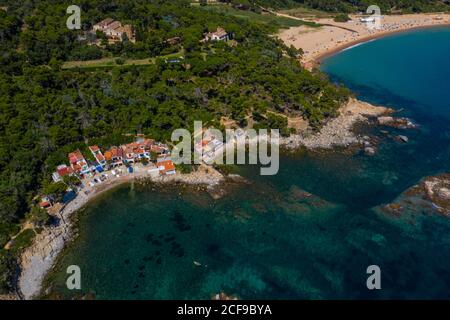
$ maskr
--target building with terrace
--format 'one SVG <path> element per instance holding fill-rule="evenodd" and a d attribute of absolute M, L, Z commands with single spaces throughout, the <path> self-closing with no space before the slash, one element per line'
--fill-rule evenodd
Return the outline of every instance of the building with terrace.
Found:
<path fill-rule="evenodd" d="M 111 18 L 106 18 L 93 26 L 92 30 L 95 32 L 99 31 L 105 34 L 107 38 L 113 42 L 116 41 L 122 41 L 126 38 L 130 41 L 134 43 L 135 39 L 133 29 L 130 25 L 122 25 L 122 23 Z"/>

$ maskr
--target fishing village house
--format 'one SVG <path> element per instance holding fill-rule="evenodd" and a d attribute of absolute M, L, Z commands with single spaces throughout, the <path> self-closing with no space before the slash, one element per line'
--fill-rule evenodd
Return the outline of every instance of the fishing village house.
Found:
<path fill-rule="evenodd" d="M 73 171 L 78 174 L 85 174 L 90 172 L 90 168 L 86 160 L 82 154 L 80 150 L 77 150 L 73 152 L 68 154 L 68 157 L 70 165 Z"/>
<path fill-rule="evenodd" d="M 87 185 L 94 186 L 95 184 L 89 178 L 95 179 L 97 173 L 112 170 L 113 176 L 115 175 L 113 168 L 127 164 L 129 174 L 133 172 L 132 165 L 139 162 L 143 162 L 143 167 L 139 170 L 146 170 L 149 176 L 153 177 L 157 177 L 161 175 L 170 175 L 176 173 L 176 169 L 174 164 L 170 157 L 169 149 L 167 145 L 157 142 L 152 139 L 147 139 L 139 136 L 134 142 L 118 146 L 113 146 L 103 154 L 98 145 L 94 145 L 87 147 L 94 157 L 95 161 L 87 161 L 79 149 L 68 154 L 69 166 L 62 164 L 58 166 L 52 176 L 54 182 L 61 182 L 65 176 L 76 175 L 82 182 L 81 188 Z M 49 210 L 54 207 L 52 197 L 50 196 L 43 196 L 39 205 L 41 208 Z M 107 175 L 101 174 L 95 183 L 99 183 L 107 179 Z M 157 155 L 156 165 L 151 162 L 151 152 Z M 73 191 L 69 191 L 66 195 L 70 193 L 77 194 Z"/>
<path fill-rule="evenodd" d="M 194 137 L 199 138 L 200 135 L 200 141 L 194 145 L 194 152 L 198 154 L 203 161 L 208 164 L 209 162 L 213 160 L 218 156 L 224 153 L 223 152 L 224 143 L 208 132 L 206 128 L 202 128 L 201 132 L 200 132 Z"/>
<path fill-rule="evenodd" d="M 162 144 L 153 144 L 151 148 L 151 152 L 153 152 L 159 155 L 163 154 L 167 154 L 169 152 L 167 146 Z"/>
<path fill-rule="evenodd" d="M 121 166 L 123 165 L 124 155 L 123 149 L 119 147 L 114 146 L 104 153 L 105 158 L 109 165 L 114 168 L 115 167 Z"/>
<path fill-rule="evenodd" d="M 135 142 L 130 143 L 122 145 L 118 148 L 122 151 L 117 150 L 116 147 L 111 148 L 108 153 L 108 158 L 111 157 L 111 160 L 115 161 L 115 163 L 119 164 L 121 160 L 127 163 L 133 163 L 137 162 L 141 160 L 150 160 L 152 151 L 158 155 L 165 154 L 169 153 L 169 148 L 164 144 L 156 142 L 152 139 L 137 138 Z"/>
<path fill-rule="evenodd" d="M 136 156 L 134 151 L 134 147 L 130 144 L 126 145 L 122 145 L 120 148 L 122 149 L 124 155 L 124 159 L 126 163 L 134 163 L 135 161 Z"/>
<path fill-rule="evenodd" d="M 90 146 L 89 149 L 96 160 L 99 166 L 100 166 L 103 168 L 106 164 L 106 160 L 104 156 L 100 150 L 98 146 L 94 145 L 95 146 Z"/>
<path fill-rule="evenodd" d="M 142 159 L 150 159 L 150 153 L 151 147 L 153 144 L 153 140 L 147 139 L 143 140 L 145 141 L 134 142 L 124 145 L 121 146 L 125 159 L 128 163 L 133 163 Z"/>
<path fill-rule="evenodd" d="M 92 30 L 94 33 L 98 31 L 103 32 L 106 36 L 110 42 L 124 41 L 125 34 L 129 41 L 134 43 L 135 39 L 133 29 L 131 25 L 122 25 L 122 23 L 111 18 L 106 18 L 93 26 Z"/>
<path fill-rule="evenodd" d="M 160 156 L 162 157 L 158 157 L 157 160 L 156 165 L 162 175 L 171 175 L 176 173 L 175 165 L 173 163 L 170 157 L 168 156 Z"/>
<path fill-rule="evenodd" d="M 117 166 L 127 162 L 129 164 L 138 162 L 144 160 L 148 162 L 151 158 L 151 153 L 154 153 L 158 156 L 167 156 L 169 153 L 169 149 L 167 145 L 154 141 L 156 140 L 139 137 L 133 142 L 116 147 L 112 147 L 107 151 L 105 152 L 105 156 L 110 166 Z"/>
<path fill-rule="evenodd" d="M 52 173 L 52 178 L 54 182 L 58 182 L 62 181 L 65 176 L 69 176 L 73 174 L 73 169 L 65 164 L 60 164 L 62 165 L 58 165 L 56 171 Z"/>

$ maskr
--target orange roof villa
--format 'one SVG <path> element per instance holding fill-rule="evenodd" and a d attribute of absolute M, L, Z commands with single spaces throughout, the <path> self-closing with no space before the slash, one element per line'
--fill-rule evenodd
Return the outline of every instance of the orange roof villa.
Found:
<path fill-rule="evenodd" d="M 134 162 L 140 159 L 150 159 L 150 152 L 154 150 L 155 144 L 154 146 L 155 141 L 151 139 L 142 139 L 140 138 L 135 142 L 120 146 L 123 151 L 125 158 L 126 162 Z"/>
<path fill-rule="evenodd" d="M 163 174 L 169 175 L 177 173 L 176 172 L 175 165 L 173 164 L 172 160 L 163 160 L 165 161 L 158 162 L 157 165 L 162 175 Z"/>
<path fill-rule="evenodd" d="M 171 175 L 176 173 L 176 169 L 174 164 L 170 157 L 161 157 L 157 159 L 157 161 L 156 165 L 159 170 L 161 174 L 166 175 Z"/>
<path fill-rule="evenodd" d="M 134 33 L 131 25 L 124 25 L 119 21 L 114 20 L 111 18 L 107 18 L 92 26 L 93 32 L 99 31 L 104 33 L 108 39 L 113 42 L 116 41 L 124 41 L 125 34 L 128 40 L 134 43 L 135 41 Z"/>
<path fill-rule="evenodd" d="M 112 167 L 121 166 L 123 163 L 124 154 L 123 150 L 124 149 L 114 146 L 109 149 L 109 150 L 105 152 L 104 157 L 105 155 L 106 162 L 107 160 Z"/>

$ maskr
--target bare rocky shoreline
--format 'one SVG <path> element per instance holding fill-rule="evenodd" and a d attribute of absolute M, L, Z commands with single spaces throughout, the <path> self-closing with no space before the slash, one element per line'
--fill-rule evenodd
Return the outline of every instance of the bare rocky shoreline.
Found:
<path fill-rule="evenodd" d="M 362 138 L 356 136 L 352 129 L 356 123 L 360 122 L 367 123 L 370 117 L 380 117 L 395 112 L 392 109 L 380 106 L 375 106 L 365 102 L 352 98 L 339 112 L 338 116 L 327 123 L 319 132 L 314 134 L 310 133 L 296 134 L 286 138 L 281 139 L 280 144 L 292 149 L 298 148 L 302 146 L 308 149 L 331 149 L 337 147 L 346 147 L 363 142 Z"/>
<path fill-rule="evenodd" d="M 446 217 L 450 217 L 450 172 L 424 178 L 416 185 L 407 190 L 395 201 L 381 208 L 381 212 L 391 217 L 395 217 L 399 218 L 405 215 L 421 215 L 424 211 L 436 213 Z"/>

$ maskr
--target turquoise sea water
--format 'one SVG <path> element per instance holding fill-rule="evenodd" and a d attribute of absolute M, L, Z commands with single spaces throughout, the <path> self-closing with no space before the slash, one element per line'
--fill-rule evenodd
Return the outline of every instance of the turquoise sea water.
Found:
<path fill-rule="evenodd" d="M 404 134 L 411 138 L 408 144 L 400 144 L 376 128 L 364 129 L 365 133 L 379 138 L 378 152 L 374 157 L 336 152 L 331 154 L 303 153 L 282 155 L 279 174 L 271 177 L 259 176 L 259 168 L 251 166 L 241 167 L 238 172 L 248 179 L 249 183 L 230 187 L 226 196 L 215 201 L 206 193 L 188 187 L 122 186 L 96 200 L 80 214 L 79 235 L 60 259 L 56 270 L 49 279 L 53 292 L 67 297 L 90 293 L 99 299 L 206 299 L 221 291 L 244 298 L 302 299 L 413 298 L 450 298 L 450 219 L 424 211 L 422 215 L 394 218 L 382 214 L 374 208 L 391 202 L 425 176 L 450 171 L 450 28 L 437 28 L 396 35 L 368 43 L 340 53 L 324 62 L 323 69 L 334 81 L 343 83 L 352 89 L 361 99 L 402 109 L 399 115 L 407 116 L 420 125 L 419 129 L 406 131 L 387 129 L 391 135 Z M 82 292 L 65 290 L 65 269 L 71 264 L 80 265 L 82 273 Z M 370 291 L 366 288 L 366 267 L 373 264 L 379 265 L 382 273 L 382 290 Z"/>

